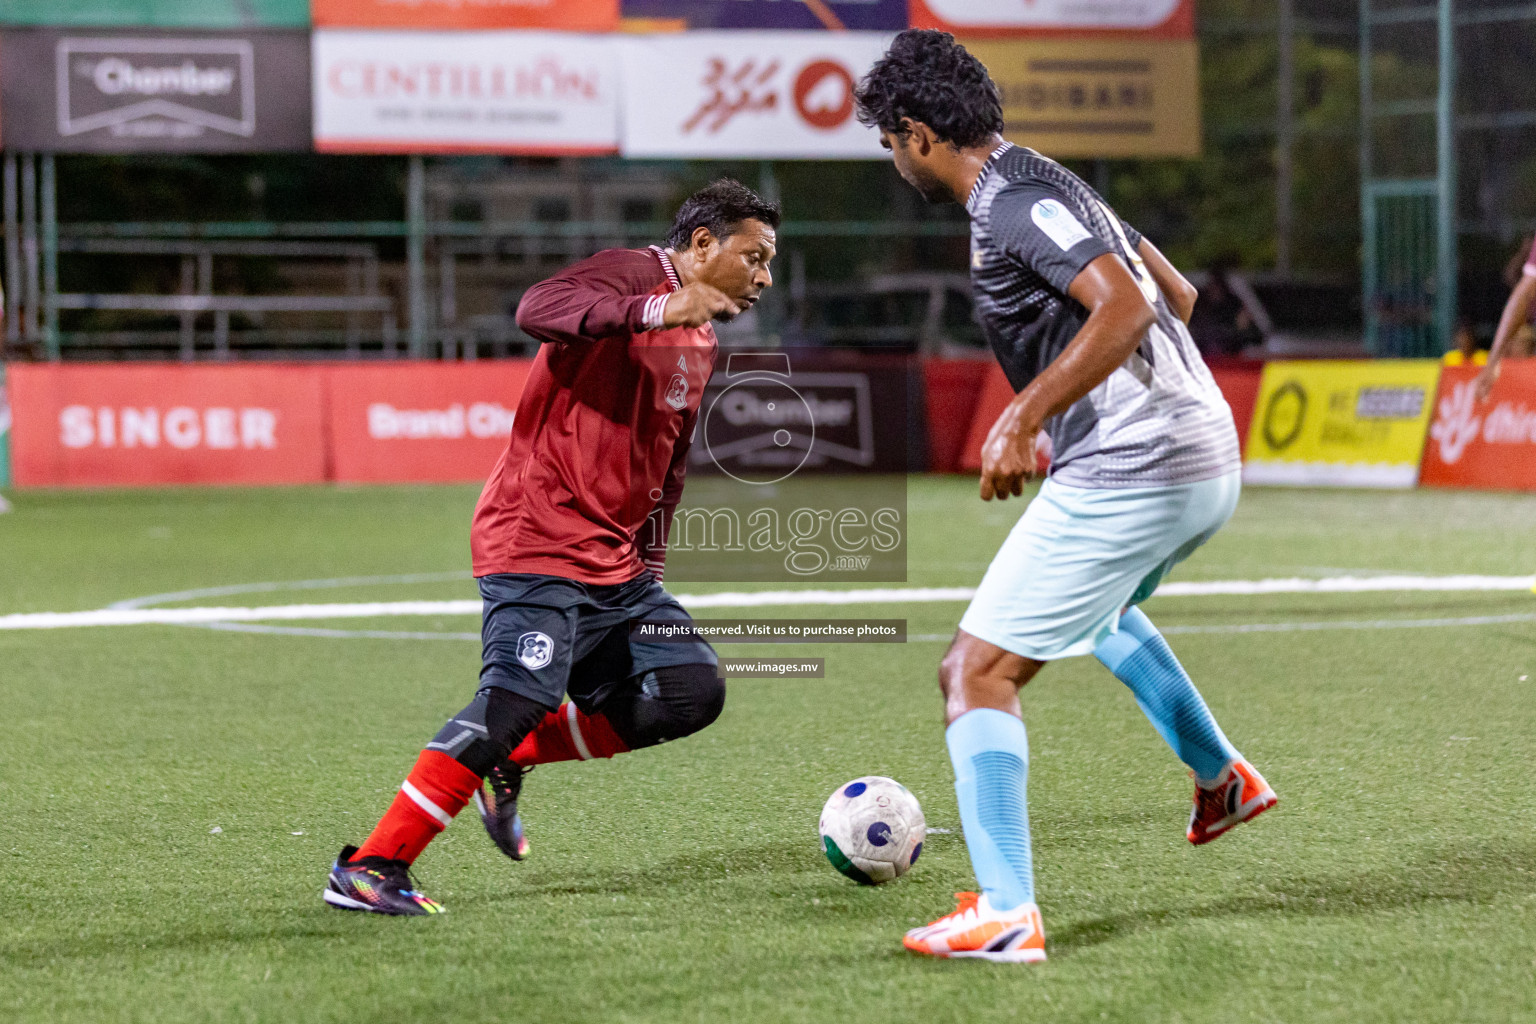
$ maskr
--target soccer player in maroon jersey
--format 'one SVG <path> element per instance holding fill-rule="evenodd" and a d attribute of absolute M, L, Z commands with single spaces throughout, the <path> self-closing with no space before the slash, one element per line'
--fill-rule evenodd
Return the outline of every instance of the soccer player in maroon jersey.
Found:
<path fill-rule="evenodd" d="M 715 653 L 703 639 L 648 643 L 630 634 L 635 621 L 689 624 L 690 616 L 661 585 L 667 533 L 682 491 L 687 453 L 718 347 L 711 322 L 740 315 L 769 285 L 780 210 L 735 181 L 723 178 L 684 201 L 664 247 L 603 251 L 528 290 L 517 311 L 518 325 L 543 343 L 520 398 L 508 447 L 484 487 L 474 515 L 471 543 L 474 570 L 483 599 L 483 664 L 478 692 L 427 744 L 387 811 L 361 848 L 344 847 L 331 871 L 323 899 L 334 907 L 396 915 L 438 914 L 442 905 L 415 890 L 408 869 L 431 841 L 473 797 L 496 844 L 514 860 L 528 852 L 516 806 L 524 770 L 533 764 L 612 755 L 693 734 L 717 719 L 725 701 Z"/>

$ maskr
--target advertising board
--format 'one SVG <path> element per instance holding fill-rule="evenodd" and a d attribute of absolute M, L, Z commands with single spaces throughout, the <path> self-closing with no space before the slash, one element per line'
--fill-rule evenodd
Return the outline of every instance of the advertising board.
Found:
<path fill-rule="evenodd" d="M 507 446 L 515 412 L 532 361 L 517 360 L 462 363 L 415 363 L 334 365 L 326 368 L 329 430 L 333 479 L 343 482 L 427 482 L 484 481 Z"/>
<path fill-rule="evenodd" d="M 18 486 L 89 486 L 181 484 L 288 484 L 325 480 L 324 408 L 321 377 L 313 368 L 288 366 L 216 366 L 169 364 L 52 364 L 12 364 L 8 369 L 15 481 Z"/>
<path fill-rule="evenodd" d="M 704 32 L 631 36 L 621 40 L 625 99 L 623 154 L 632 157 L 731 158 L 885 158 L 877 133 L 856 121 L 853 94 L 856 83 L 883 53 L 891 35 L 877 32 L 764 32 Z"/>
<path fill-rule="evenodd" d="M 311 148 L 310 49 L 308 32 L 283 30 L 232 32 L 134 31 L 72 32 L 28 29 L 0 32 L 0 96 L 6 147 L 28 151 L 78 153 L 200 153 L 302 151 Z"/>
<path fill-rule="evenodd" d="M 1421 482 L 1428 486 L 1524 490 L 1536 490 L 1536 400 L 1536 360 L 1504 360 L 1499 377 L 1487 401 L 1476 403 L 1473 387 L 1479 367 L 1445 368 L 1442 373 L 1422 466 Z"/>
<path fill-rule="evenodd" d="M 0 487 L 8 486 L 12 483 L 10 450 L 12 415 L 7 396 L 5 381 L 5 367 L 0 364 Z"/>
<path fill-rule="evenodd" d="M 980 450 L 991 428 L 1015 393 L 1001 369 L 993 364 L 982 385 L 967 437 L 959 453 L 957 468 L 967 471 L 978 471 L 981 465 Z M 1232 360 L 1228 365 L 1217 364 L 1211 367 L 1212 375 L 1233 413 L 1240 444 L 1245 443 L 1249 425 L 1260 388 L 1261 364 L 1245 364 Z M 1042 470 L 1048 465 L 1048 447 L 1040 451 Z"/>
<path fill-rule="evenodd" d="M 313 36 L 315 148 L 321 151 L 371 153 L 424 152 L 572 155 L 612 153 L 618 146 L 619 79 L 617 41 L 610 37 L 527 31 L 434 32 L 343 30 L 317 30 Z"/>
<path fill-rule="evenodd" d="M 911 0 L 911 22 L 914 27 L 940 28 L 960 36 L 1101 32 L 1150 34 L 1170 38 L 1193 38 L 1194 0 Z"/>
<path fill-rule="evenodd" d="M 871 357 L 792 348 L 757 352 L 737 350 L 722 353 L 704 389 L 688 458 L 688 482 L 668 535 L 667 576 L 672 581 L 901 581 L 906 573 L 909 359 L 898 355 Z"/>
<path fill-rule="evenodd" d="M 1198 46 L 1193 40 L 1134 38 L 1052 38 L 1024 39 L 966 39 L 965 44 L 987 67 L 1003 99 L 1006 138 L 1060 158 L 1192 157 L 1201 153 Z"/>
<path fill-rule="evenodd" d="M 586 32 L 608 32 L 617 28 L 619 19 L 619 0 L 311 0 L 312 24 L 322 27 L 426 28 L 431 29 L 550 29 Z"/>
<path fill-rule="evenodd" d="M 1416 485 L 1441 364 L 1432 360 L 1270 362 L 1266 364 L 1246 448 L 1244 481 L 1257 484 L 1320 485 L 1395 488 Z"/>
<path fill-rule="evenodd" d="M 783 0 L 623 0 L 622 14 L 627 19 L 668 22 L 692 29 L 723 28 L 766 28 L 800 30 L 881 30 L 898 31 L 908 26 L 908 0 L 810 0 L 806 2 L 787 2 Z"/>

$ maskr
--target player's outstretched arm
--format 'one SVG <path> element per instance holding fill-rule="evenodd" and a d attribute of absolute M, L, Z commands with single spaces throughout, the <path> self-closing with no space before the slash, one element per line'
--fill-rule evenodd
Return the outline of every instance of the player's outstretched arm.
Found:
<path fill-rule="evenodd" d="M 1485 367 L 1480 371 L 1475 384 L 1475 397 L 1478 402 L 1486 401 L 1499 374 L 1500 364 L 1517 329 L 1528 320 L 1533 301 L 1536 297 L 1536 274 L 1526 273 L 1520 278 L 1506 303 L 1500 319 Z"/>
<path fill-rule="evenodd" d="M 652 267 L 623 253 L 617 256 L 598 254 L 530 288 L 521 299 L 515 315 L 520 328 L 540 341 L 552 343 L 574 343 L 651 329 L 656 325 L 646 323 L 647 303 L 656 287 L 646 274 Z"/>
<path fill-rule="evenodd" d="M 1144 235 L 1137 246 L 1137 251 L 1146 267 L 1151 273 L 1160 291 L 1177 317 L 1187 325 L 1190 319 L 1198 297 L 1198 291 Z"/>
<path fill-rule="evenodd" d="M 1012 400 L 991 429 L 982 449 L 981 493 L 982 500 L 1020 495 L 1023 483 L 1035 473 L 1035 439 L 1046 419 L 1063 411 L 1103 382 L 1137 349 L 1156 316 L 1121 256 L 1107 252 L 1088 263 L 1071 283 L 1067 293 L 1089 311 L 1089 317 L 1064 351 Z"/>

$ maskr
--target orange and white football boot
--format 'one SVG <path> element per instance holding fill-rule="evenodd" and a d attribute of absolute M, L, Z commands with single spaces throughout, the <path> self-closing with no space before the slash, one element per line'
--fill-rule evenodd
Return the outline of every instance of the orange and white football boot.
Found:
<path fill-rule="evenodd" d="M 1258 772 L 1247 761 L 1239 759 L 1232 762 L 1224 769 L 1216 781 L 1208 786 L 1196 780 L 1193 808 L 1187 832 L 1188 841 L 1196 845 L 1207 843 L 1239 824 L 1247 821 L 1277 804 L 1277 796 Z"/>
<path fill-rule="evenodd" d="M 1006 912 L 992 910 L 984 895 L 971 892 L 955 893 L 958 905 L 956 910 L 926 926 L 907 931 L 903 946 L 914 952 L 937 957 L 978 958 L 997 962 L 1020 963 L 1040 962 L 1046 959 L 1043 930 L 1039 909 L 1035 903 L 1026 903 Z"/>

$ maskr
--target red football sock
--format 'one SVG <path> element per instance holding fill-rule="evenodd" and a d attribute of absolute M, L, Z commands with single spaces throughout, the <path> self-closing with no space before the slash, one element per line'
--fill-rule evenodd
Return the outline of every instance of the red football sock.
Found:
<path fill-rule="evenodd" d="M 357 856 L 377 856 L 412 863 L 424 849 L 468 802 L 481 783 L 481 777 L 442 751 L 424 750 L 383 817 L 359 850 Z"/>
<path fill-rule="evenodd" d="M 630 749 L 617 734 L 604 716 L 583 714 L 572 702 L 566 702 L 555 711 L 547 714 L 543 720 L 511 753 L 510 760 L 524 767 L 539 764 L 596 758 L 609 758 Z"/>

